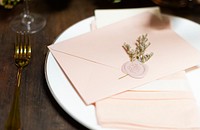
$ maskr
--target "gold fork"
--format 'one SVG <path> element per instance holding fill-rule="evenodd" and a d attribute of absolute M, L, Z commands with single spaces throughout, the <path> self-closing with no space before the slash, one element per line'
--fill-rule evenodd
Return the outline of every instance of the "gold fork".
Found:
<path fill-rule="evenodd" d="M 15 50 L 14 57 L 15 63 L 18 69 L 17 76 L 17 87 L 16 85 L 14 96 L 12 105 L 10 111 L 9 116 L 5 125 L 5 130 L 19 130 L 21 129 L 20 116 L 19 103 L 20 87 L 21 77 L 23 68 L 29 64 L 31 57 L 31 50 L 30 37 L 28 33 L 24 32 L 17 32 L 16 35 L 15 46 Z"/>

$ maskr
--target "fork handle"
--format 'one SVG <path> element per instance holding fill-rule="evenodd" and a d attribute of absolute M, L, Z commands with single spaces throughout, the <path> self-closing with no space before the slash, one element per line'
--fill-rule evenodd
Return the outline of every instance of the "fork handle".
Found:
<path fill-rule="evenodd" d="M 13 101 L 9 115 L 9 116 L 5 125 L 5 130 L 20 130 L 21 127 L 20 116 L 19 102 L 20 88 L 21 78 L 22 68 L 18 68 L 17 77 L 17 85 L 15 89 L 13 100 Z"/>

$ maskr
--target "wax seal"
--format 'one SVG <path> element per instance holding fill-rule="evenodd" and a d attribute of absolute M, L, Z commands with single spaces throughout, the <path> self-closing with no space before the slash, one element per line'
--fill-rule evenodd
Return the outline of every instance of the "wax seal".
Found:
<path fill-rule="evenodd" d="M 143 78 L 147 72 L 148 68 L 147 65 L 143 64 L 146 62 L 153 56 L 153 52 L 152 52 L 148 54 L 145 53 L 146 49 L 150 46 L 151 43 L 150 42 L 146 42 L 148 41 L 147 34 L 145 35 L 139 36 L 137 40 L 136 41 L 135 46 L 136 46 L 134 50 L 129 44 L 124 43 L 123 48 L 125 50 L 129 57 L 130 61 L 124 63 L 121 68 L 121 71 L 127 75 L 118 78 L 121 79 L 127 76 L 128 75 L 134 78 Z"/>
<path fill-rule="evenodd" d="M 146 65 L 136 60 L 136 61 L 131 62 L 129 61 L 124 63 L 121 68 L 122 72 L 134 78 L 143 78 L 147 72 L 148 68 Z"/>

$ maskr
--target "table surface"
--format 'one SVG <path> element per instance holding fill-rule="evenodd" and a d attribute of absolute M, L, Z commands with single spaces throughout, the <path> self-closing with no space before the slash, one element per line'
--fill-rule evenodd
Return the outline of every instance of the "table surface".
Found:
<path fill-rule="evenodd" d="M 114 4 L 111 2 L 109 2 L 113 0 L 33 0 L 29 3 L 31 12 L 40 14 L 46 18 L 47 24 L 43 30 L 35 34 L 31 35 L 32 51 L 32 56 L 31 63 L 23 70 L 21 86 L 20 101 L 21 121 L 23 130 L 80 130 L 88 129 L 83 126 L 77 122 L 71 117 L 60 107 L 51 94 L 48 88 L 45 78 L 44 71 L 44 67 L 46 55 L 48 51 L 47 46 L 53 43 L 54 40 L 66 29 L 77 22 L 84 19 L 94 15 L 94 10 L 97 9 L 122 8 L 131 8 L 155 6 L 151 1 L 145 0 L 124 0 L 124 2 Z M 13 57 L 14 47 L 14 43 L 15 33 L 10 29 L 9 24 L 12 19 L 23 11 L 23 3 L 19 3 L 14 9 L 8 10 L 0 8 L 0 74 L 0 129 L 3 130 L 4 128 L 5 121 L 8 116 L 11 105 L 15 87 L 16 85 L 16 79 L 17 69 L 14 63 Z M 163 13 L 170 14 L 186 18 L 196 22 L 200 24 L 200 14 L 197 8 L 193 9 L 185 8 L 181 8 L 177 9 L 173 8 L 162 7 L 161 10 Z"/>

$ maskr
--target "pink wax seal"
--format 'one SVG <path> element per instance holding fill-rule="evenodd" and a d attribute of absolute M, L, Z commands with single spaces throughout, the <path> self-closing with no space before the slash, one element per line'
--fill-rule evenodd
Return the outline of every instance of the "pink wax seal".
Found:
<path fill-rule="evenodd" d="M 135 78 L 143 78 L 145 75 L 148 69 L 146 65 L 139 62 L 140 61 L 135 61 L 131 62 L 129 61 L 123 64 L 121 69 L 123 73 L 127 74 L 132 77 Z"/>

